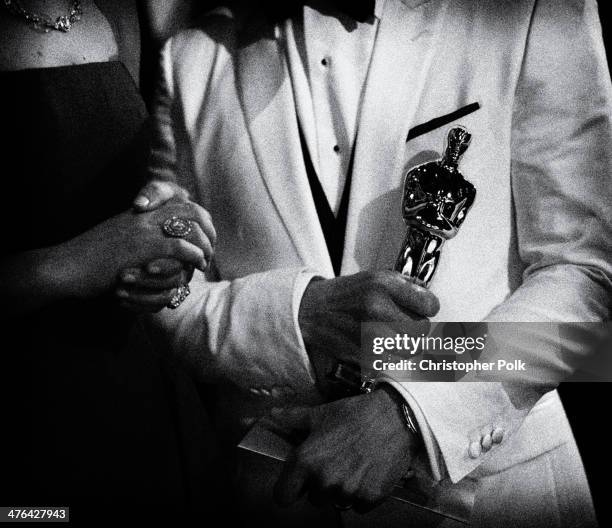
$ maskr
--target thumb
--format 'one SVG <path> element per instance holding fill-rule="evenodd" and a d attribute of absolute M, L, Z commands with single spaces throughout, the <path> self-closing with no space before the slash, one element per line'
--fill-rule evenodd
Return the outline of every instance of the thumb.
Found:
<path fill-rule="evenodd" d="M 428 317 L 433 317 L 440 311 L 440 304 L 438 298 L 429 290 L 417 284 L 410 279 L 400 274 L 395 272 L 389 276 L 389 293 L 394 302 L 403 308 L 421 316 Z"/>
<path fill-rule="evenodd" d="M 312 413 L 310 408 L 306 407 L 295 407 L 291 408 L 275 408 L 271 410 L 270 417 L 276 427 L 285 432 L 300 431 L 309 431 L 312 427 Z"/>
<path fill-rule="evenodd" d="M 149 181 L 140 191 L 133 202 L 134 209 L 138 212 L 147 212 L 158 208 L 174 198 L 184 199 L 188 199 L 188 192 L 173 182 L 163 181 Z"/>

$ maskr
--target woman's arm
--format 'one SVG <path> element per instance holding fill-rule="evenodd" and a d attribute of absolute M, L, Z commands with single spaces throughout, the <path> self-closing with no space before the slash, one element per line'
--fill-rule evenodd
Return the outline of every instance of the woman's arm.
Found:
<path fill-rule="evenodd" d="M 36 310 L 48 304 L 58 301 L 71 298 L 77 298 L 78 285 L 73 272 L 75 266 L 70 261 L 62 246 L 57 246 L 25 252 L 0 260 L 0 274 L 3 278 L 0 284 L 0 294 L 4 300 L 3 305 L 3 311 L 18 315 Z"/>
<path fill-rule="evenodd" d="M 174 259 L 204 271 L 212 255 L 212 245 L 210 240 L 214 238 L 214 229 L 207 213 L 198 205 L 185 201 L 173 201 L 152 212 L 138 213 L 129 210 L 106 221 L 73 239 L 53 247 L 38 249 L 10 256 L 0 260 L 0 295 L 3 299 L 4 311 L 12 315 L 19 315 L 33 311 L 58 300 L 92 298 L 108 292 L 115 286 L 119 273 L 128 268 L 140 268 L 157 259 Z M 177 216 L 189 220 L 192 228 L 187 238 L 172 238 L 165 236 L 161 227 L 165 220 L 173 216 Z M 175 285 L 168 284 L 169 289 L 158 291 L 159 310 L 169 302 L 175 291 Z"/>

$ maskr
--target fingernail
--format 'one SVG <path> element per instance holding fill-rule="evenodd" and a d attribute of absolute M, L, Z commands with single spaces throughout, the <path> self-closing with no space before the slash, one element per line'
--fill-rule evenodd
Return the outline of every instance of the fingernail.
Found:
<path fill-rule="evenodd" d="M 127 283 L 134 283 L 136 282 L 136 278 L 135 275 L 131 274 L 125 274 L 123 277 L 123 281 Z"/>
<path fill-rule="evenodd" d="M 149 267 L 149 273 L 153 274 L 157 274 L 161 272 L 161 268 L 160 267 L 156 265 L 153 265 Z"/>
<path fill-rule="evenodd" d="M 117 294 L 118 297 L 123 298 L 128 298 L 129 296 L 128 292 L 125 290 L 118 290 L 116 294 Z"/>
<path fill-rule="evenodd" d="M 134 204 L 135 206 L 140 207 L 146 207 L 150 204 L 150 200 L 145 196 L 140 195 L 135 199 Z"/>

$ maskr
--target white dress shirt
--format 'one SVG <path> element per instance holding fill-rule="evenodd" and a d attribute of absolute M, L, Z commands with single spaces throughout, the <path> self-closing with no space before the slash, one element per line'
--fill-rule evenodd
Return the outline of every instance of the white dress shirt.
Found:
<path fill-rule="evenodd" d="M 287 23 L 285 39 L 299 121 L 305 136 L 310 156 L 319 180 L 334 214 L 338 213 L 344 187 L 346 182 L 357 131 L 356 127 L 361 106 L 363 93 L 379 23 L 385 0 L 377 0 L 374 15 L 364 22 L 358 22 L 349 15 L 339 11 L 322 2 L 310 2 L 304 6 L 302 18 L 297 17 Z"/>

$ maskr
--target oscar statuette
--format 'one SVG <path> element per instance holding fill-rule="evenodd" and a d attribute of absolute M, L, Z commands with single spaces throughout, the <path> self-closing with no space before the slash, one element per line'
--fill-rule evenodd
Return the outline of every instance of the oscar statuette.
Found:
<path fill-rule="evenodd" d="M 443 157 L 439 160 L 423 164 L 413 168 L 407 173 L 404 184 L 402 205 L 403 217 L 408 229 L 394 269 L 425 288 L 430 284 L 440 259 L 443 243 L 456 235 L 474 201 L 476 194 L 476 188 L 463 177 L 458 168 L 459 161 L 469 146 L 472 136 L 464 127 L 455 127 L 448 133 L 448 143 Z"/>
<path fill-rule="evenodd" d="M 445 242 L 456 235 L 475 200 L 476 188 L 464 178 L 458 168 L 459 161 L 469 146 L 472 136 L 464 127 L 456 126 L 449 131 L 445 153 L 441 159 L 416 166 L 406 174 L 402 197 L 402 212 L 404 221 L 407 226 L 407 232 L 395 264 L 394 269 L 422 287 L 428 287 L 436 271 L 441 255 L 441 250 Z M 338 362 L 332 372 L 328 375 L 328 379 L 334 386 L 337 395 L 345 396 L 350 394 L 371 392 L 375 384 L 374 379 L 364 375 L 359 367 L 342 362 Z"/>

